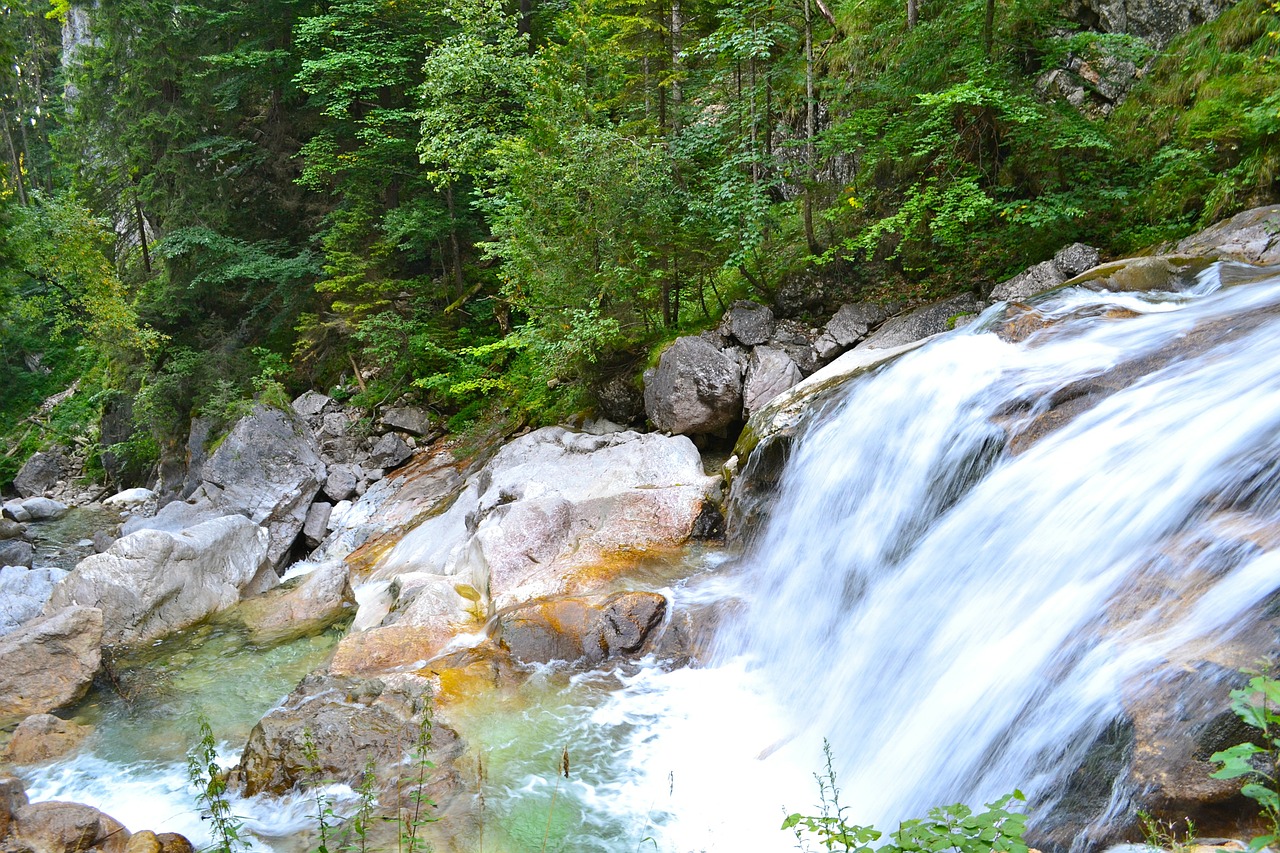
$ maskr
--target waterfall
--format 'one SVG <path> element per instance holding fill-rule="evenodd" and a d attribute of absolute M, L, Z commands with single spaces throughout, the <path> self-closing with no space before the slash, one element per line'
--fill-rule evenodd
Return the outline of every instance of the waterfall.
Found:
<path fill-rule="evenodd" d="M 810 772 L 822 770 L 821 743 L 828 740 L 850 819 L 887 828 L 945 802 L 987 802 L 1018 787 L 1044 812 L 1051 811 L 1068 775 L 1159 669 L 1208 660 L 1280 585 L 1280 535 L 1280 286 L 1280 276 L 1224 288 L 1222 281 L 1261 276 L 1254 270 L 1214 265 L 1183 293 L 1111 294 L 1074 289 L 1058 292 L 1035 307 L 1054 324 L 1018 343 L 995 333 L 1003 306 L 995 306 L 970 329 L 938 340 L 857 381 L 798 437 L 768 523 L 753 542 L 733 580 L 746 612 L 720 634 L 710 666 L 681 673 L 643 672 L 596 715 L 598 723 L 636 725 L 625 759 L 642 770 L 619 793 L 662 804 L 658 833 L 664 850 L 778 850 L 788 845 L 777 829 L 783 805 L 799 811 L 817 798 Z M 1128 791 L 1110 790 L 1112 814 L 1125 807 Z M 1040 433 L 1037 441 L 1009 442 L 1009 436 Z"/>

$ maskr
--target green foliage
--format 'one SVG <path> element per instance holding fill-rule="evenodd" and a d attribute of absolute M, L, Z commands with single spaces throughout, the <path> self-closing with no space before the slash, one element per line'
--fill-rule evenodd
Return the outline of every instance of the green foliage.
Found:
<path fill-rule="evenodd" d="M 199 724 L 199 742 L 188 754 L 188 779 L 195 791 L 197 800 L 201 807 L 202 818 L 210 821 L 215 842 L 213 849 L 221 853 L 232 853 L 236 851 L 249 849 L 248 841 L 242 836 L 243 822 L 233 814 L 228 795 L 226 775 L 217 763 L 217 745 L 208 721 L 202 718 Z"/>
<path fill-rule="evenodd" d="M 409 758 L 416 775 L 408 795 L 408 803 L 401 802 L 398 814 L 400 853 L 428 853 L 431 848 L 423 833 L 424 828 L 438 819 L 432 812 L 436 805 L 427 792 L 428 774 L 435 766 L 430 757 L 434 721 L 429 704 L 422 708 L 415 739 L 410 749 Z"/>
<path fill-rule="evenodd" d="M 1280 680 L 1255 673 L 1246 687 L 1231 691 L 1232 709 L 1248 726 L 1258 730 L 1260 736 L 1253 742 L 1241 743 L 1213 754 L 1209 759 L 1224 765 L 1211 776 L 1220 779 L 1246 779 L 1240 793 L 1256 802 L 1271 831 L 1252 840 L 1249 850 L 1256 851 L 1275 843 L 1280 837 L 1280 704 Z"/>

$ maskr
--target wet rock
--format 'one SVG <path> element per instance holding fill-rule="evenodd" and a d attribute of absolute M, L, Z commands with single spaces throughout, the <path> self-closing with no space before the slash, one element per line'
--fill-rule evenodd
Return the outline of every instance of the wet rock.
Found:
<path fill-rule="evenodd" d="M 501 643 L 516 660 L 526 663 L 544 663 L 556 660 L 580 663 L 591 668 L 615 657 L 641 654 L 656 628 L 663 622 L 667 607 L 666 598 L 656 593 L 622 592 L 604 599 L 577 597 L 532 601 L 498 614 Z"/>
<path fill-rule="evenodd" d="M 5 754 L 5 759 L 15 764 L 28 765 L 43 763 L 62 756 L 74 750 L 93 730 L 91 726 L 85 726 L 47 714 L 35 714 L 25 718 L 14 731 Z"/>
<path fill-rule="evenodd" d="M 54 489 L 58 482 L 65 479 L 64 469 L 65 461 L 62 453 L 52 451 L 35 453 L 26 461 L 15 477 L 13 483 L 14 487 L 22 497 L 27 498 L 41 495 Z"/>
<path fill-rule="evenodd" d="M 134 834 L 130 837 L 124 853 L 194 853 L 194 849 L 190 841 L 180 834 L 174 833 L 163 833 L 157 834 L 149 830 L 143 830 Z"/>
<path fill-rule="evenodd" d="M 379 438 L 370 451 L 369 460 L 371 464 L 384 469 L 394 469 L 408 461 L 412 455 L 412 450 L 401 436 L 393 433 L 388 433 Z"/>
<path fill-rule="evenodd" d="M 322 564 L 300 579 L 296 585 L 271 591 L 262 596 L 245 601 L 240 605 L 239 614 L 249 630 L 249 640 L 258 646 L 316 634 L 328 627 L 354 614 L 356 604 L 349 578 L 349 571 L 344 563 L 335 560 Z"/>
<path fill-rule="evenodd" d="M 432 432 L 432 427 L 429 416 L 421 409 L 414 407 L 395 407 L 384 410 L 381 419 L 381 425 L 383 429 L 404 432 L 417 436 L 426 436 Z"/>
<path fill-rule="evenodd" d="M 329 519 L 332 511 L 332 504 L 325 502 L 316 502 L 311 505 L 307 512 L 302 531 L 305 541 L 311 548 L 315 548 L 327 536 Z"/>
<path fill-rule="evenodd" d="M 241 597 L 275 585 L 278 581 L 267 559 L 268 531 L 242 516 L 232 515 L 205 522 L 175 534 L 157 530 L 142 530 L 119 539 L 106 552 L 85 558 L 54 591 L 45 613 L 76 604 L 100 608 L 105 620 L 104 642 L 114 645 L 137 645 L 149 642 L 193 624 L 238 602 Z"/>
<path fill-rule="evenodd" d="M 1260 265 L 1280 264 L 1280 204 L 1246 211 L 1206 229 L 1179 242 L 1174 250 L 1178 254 L 1237 261 Z"/>
<path fill-rule="evenodd" d="M 718 432 L 742 416 L 742 371 L 738 362 L 702 338 L 687 336 L 679 338 L 661 354 L 657 367 L 645 373 L 644 394 L 646 414 L 658 429 L 667 433 L 686 435 Z"/>
<path fill-rule="evenodd" d="M 732 304 L 725 313 L 721 323 L 721 333 L 746 346 L 754 346 L 766 343 L 774 332 L 775 324 L 773 313 L 768 307 L 748 301 L 742 300 Z"/>
<path fill-rule="evenodd" d="M 45 713 L 71 704 L 84 696 L 99 668 L 103 633 L 103 617 L 100 609 L 85 607 L 68 607 L 51 615 L 30 620 L 14 631 L 0 638 L 0 720 L 14 720 L 36 713 Z"/>
<path fill-rule="evenodd" d="M 960 315 L 978 313 L 985 307 L 985 303 L 971 294 L 962 294 L 951 298 L 919 308 L 907 314 L 895 317 L 887 321 L 874 333 L 859 344 L 857 349 L 894 349 L 954 328 L 954 319 Z"/>
<path fill-rule="evenodd" d="M 64 517 L 69 511 L 69 506 L 59 501 L 41 497 L 28 497 L 20 503 L 31 521 L 55 520 Z"/>
<path fill-rule="evenodd" d="M 31 567 L 34 559 L 34 546 L 28 542 L 16 539 L 0 540 L 0 567 Z M 0 607 L 4 607 L 2 601 L 0 601 Z M 4 629 L 0 627 L 0 634 Z M 0 590 L 0 595 L 4 594 Z"/>
<path fill-rule="evenodd" d="M 353 495 L 364 473 L 362 468 L 358 465 L 350 464 L 337 464 L 329 466 L 328 475 L 323 486 L 323 492 L 330 500 L 337 502 L 345 500 Z"/>
<path fill-rule="evenodd" d="M 446 622 L 442 628 L 432 624 L 397 624 L 350 633 L 341 640 L 329 668 L 330 673 L 336 676 L 369 676 L 407 669 L 417 669 L 436 656 L 455 633 L 451 623 Z"/>
<path fill-rule="evenodd" d="M 792 358 L 782 351 L 759 345 L 753 351 L 746 374 L 743 395 L 744 414 L 748 416 L 757 411 L 780 393 L 796 385 L 803 377 L 800 369 Z"/>
<path fill-rule="evenodd" d="M 316 780 L 359 786 L 367 762 L 373 760 L 381 791 L 395 791 L 398 783 L 416 781 L 418 766 L 406 758 L 420 741 L 424 718 L 431 706 L 431 684 L 425 677 L 399 674 L 371 680 L 314 675 L 306 677 L 281 705 L 267 714 L 253 729 L 241 759 L 239 779 L 245 796 L 285 793 L 299 783 L 311 783 Z M 435 764 L 425 794 L 442 806 L 452 797 L 457 781 L 451 762 L 462 752 L 455 732 L 438 723 L 429 729 L 428 755 Z M 303 746 L 309 738 L 314 745 L 315 761 L 308 759 Z"/>
<path fill-rule="evenodd" d="M 5 565 L 0 561 L 0 631 L 0 635 L 8 634 L 27 621 L 40 615 L 54 588 L 69 573 L 56 567 L 29 568 L 25 565 L 11 564 Z M 0 543 L 0 557 L 2 557 L 4 543 Z"/>
<path fill-rule="evenodd" d="M 130 837 L 129 831 L 117 821 L 93 807 L 77 803 L 59 802 L 42 802 L 25 805 L 15 811 L 12 836 L 35 853 L 86 853 L 91 850 L 103 853 L 124 853 Z"/>

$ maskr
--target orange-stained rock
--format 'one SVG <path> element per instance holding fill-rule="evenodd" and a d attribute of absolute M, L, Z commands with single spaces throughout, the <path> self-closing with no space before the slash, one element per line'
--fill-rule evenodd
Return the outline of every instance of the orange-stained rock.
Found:
<path fill-rule="evenodd" d="M 595 666 L 610 658 L 641 653 L 656 628 L 661 625 L 666 614 L 667 602 L 661 594 L 648 592 L 623 592 L 602 599 L 581 597 L 538 600 L 514 607 L 497 615 L 501 644 L 519 661 L 530 663 L 561 660 Z"/>
<path fill-rule="evenodd" d="M 434 628 L 409 625 L 393 625 L 350 634 L 341 640 L 329 668 L 331 674 L 344 676 L 369 675 L 418 667 L 437 654 L 452 637 L 451 633 L 442 632 Z"/>
<path fill-rule="evenodd" d="M 91 850 L 103 853 L 124 853 L 130 838 L 130 832 L 116 820 L 94 808 L 83 804 L 53 801 L 28 804 L 16 810 L 12 834 L 20 843 L 37 853 L 86 853 Z"/>

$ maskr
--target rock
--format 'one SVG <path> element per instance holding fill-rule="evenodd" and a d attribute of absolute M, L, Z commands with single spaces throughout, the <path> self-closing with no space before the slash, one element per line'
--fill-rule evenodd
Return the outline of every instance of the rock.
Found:
<path fill-rule="evenodd" d="M 28 542 L 16 539 L 0 540 L 0 567 L 31 567 L 34 559 L 34 546 Z M 3 617 L 0 617 L 0 633 L 3 633 Z M 3 595 L 3 585 L 0 583 L 0 595 Z M 3 602 L 0 598 L 0 607 L 3 607 Z"/>
<path fill-rule="evenodd" d="M 774 331 L 775 323 L 773 312 L 766 306 L 745 300 L 741 300 L 732 304 L 725 313 L 721 323 L 721 332 L 746 346 L 754 346 L 767 342 Z"/>
<path fill-rule="evenodd" d="M 14 720 L 36 713 L 45 713 L 71 704 L 85 695 L 100 665 L 104 618 L 100 609 L 85 607 L 69 607 L 51 615 L 28 621 L 16 630 L 0 638 L 0 720 Z"/>
<path fill-rule="evenodd" d="M 4 518 L 21 523 L 29 522 L 33 519 L 30 514 L 24 507 L 21 501 L 15 500 L 5 501 L 2 511 Z"/>
<path fill-rule="evenodd" d="M 1280 204 L 1245 211 L 1227 220 L 1218 223 L 1179 242 L 1174 250 L 1178 254 L 1237 261 L 1258 265 L 1280 264 Z"/>
<path fill-rule="evenodd" d="M 22 497 L 28 498 L 41 495 L 53 489 L 59 481 L 65 479 L 64 470 L 64 459 L 62 453 L 52 452 L 38 452 L 29 457 L 15 477 L 13 483 L 14 487 Z"/>
<path fill-rule="evenodd" d="M 315 548 L 327 536 L 329 519 L 332 511 L 332 504 L 325 502 L 315 502 L 309 508 L 305 518 L 302 532 L 305 540 L 311 548 Z"/>
<path fill-rule="evenodd" d="M 1072 278 L 1081 274 L 1098 265 L 1101 259 L 1100 249 L 1077 242 L 1065 247 L 1055 254 L 1052 263 L 1066 278 Z"/>
<path fill-rule="evenodd" d="M 1211 263 L 1207 258 L 1171 256 L 1150 256 L 1124 259 L 1094 267 L 1086 273 L 1071 280 L 1070 285 L 1114 292 L 1135 292 L 1156 290 L 1183 291 L 1195 285 L 1197 277 Z"/>
<path fill-rule="evenodd" d="M 578 662 L 591 668 L 613 657 L 641 654 L 655 629 L 662 624 L 667 608 L 666 598 L 658 593 L 636 592 L 621 592 L 602 600 L 582 597 L 538 600 L 519 605 L 498 615 L 499 635 L 502 644 L 516 660 L 525 663 L 545 663 L 555 660 Z"/>
<path fill-rule="evenodd" d="M 409 433 L 416 436 L 425 436 L 432 432 L 430 419 L 426 412 L 416 407 L 395 407 L 384 410 L 381 419 L 381 425 L 384 430 L 392 430 Z"/>
<path fill-rule="evenodd" d="M 105 499 L 101 502 L 107 506 L 129 508 L 142 505 L 156 498 L 155 493 L 149 489 L 138 487 L 119 492 Z"/>
<path fill-rule="evenodd" d="M 103 853 L 124 853 L 130 837 L 129 831 L 117 821 L 92 807 L 80 803 L 56 802 L 31 803 L 18 809 L 14 816 L 13 837 L 35 853 L 86 853 L 91 850 Z"/>
<path fill-rule="evenodd" d="M 1062 273 L 1051 259 L 1035 265 L 1013 278 L 999 284 L 993 289 L 990 296 L 993 301 L 1022 301 L 1029 297 L 1056 287 L 1065 282 L 1068 277 Z"/>
<path fill-rule="evenodd" d="M 821 335 L 813 347 L 821 360 L 829 360 L 857 343 L 868 335 L 871 329 L 888 319 L 888 311 L 883 307 L 872 303 L 862 302 L 843 305 L 826 324 Z"/>
<path fill-rule="evenodd" d="M 385 579 L 416 571 L 450 577 L 450 584 L 468 586 L 499 608 L 533 597 L 584 591 L 627 565 L 627 555 L 683 544 L 719 481 L 703 474 L 700 456 L 689 438 L 627 432 L 596 436 L 551 426 L 510 441 L 474 476 L 448 508 L 422 521 L 378 562 L 372 572 Z M 396 606 L 402 609 L 411 603 L 402 599 Z"/>
<path fill-rule="evenodd" d="M 253 644 L 264 645 L 315 634 L 355 613 L 356 601 L 349 580 L 349 571 L 342 561 L 331 561 L 318 566 L 293 586 L 272 591 L 262 596 L 245 601 L 240 605 L 239 614 L 249 630 L 249 639 Z"/>
<path fill-rule="evenodd" d="M 951 329 L 957 315 L 980 313 L 986 304 L 972 294 L 962 294 L 952 298 L 928 305 L 904 315 L 900 315 L 887 321 L 873 334 L 858 345 L 857 349 L 893 349 Z"/>
<path fill-rule="evenodd" d="M 71 605 L 87 605 L 101 609 L 105 620 L 104 641 L 112 645 L 142 645 L 189 626 L 240 601 L 241 596 L 274 586 L 277 580 L 267 561 L 268 536 L 265 529 L 242 516 L 232 515 L 205 522 L 175 534 L 157 530 L 141 530 L 119 539 L 106 552 L 85 558 L 55 590 L 46 608 L 46 614 Z"/>
<path fill-rule="evenodd" d="M 332 398 L 313 390 L 309 390 L 302 394 L 291 403 L 291 408 L 300 416 L 309 421 L 319 417 L 329 411 L 336 405 Z"/>
<path fill-rule="evenodd" d="M 786 353 L 769 347 L 759 346 L 754 349 L 747 371 L 743 394 L 743 402 L 744 414 L 748 416 L 757 411 L 780 393 L 794 386 L 803 378 L 799 367 Z"/>
<path fill-rule="evenodd" d="M 1220 13 L 1231 5 L 1231 0 L 1073 0 L 1066 11 L 1069 16 L 1091 30 L 1136 36 L 1149 42 L 1158 49 L 1162 49 L 1178 35 L 1185 32 L 1195 25 L 1214 20 Z"/>
<path fill-rule="evenodd" d="M 219 424 L 211 417 L 195 417 L 191 423 L 186 446 L 185 465 L 178 497 L 187 500 L 201 488 L 201 472 L 209 457 L 209 450 L 214 438 L 214 428 Z"/>
<path fill-rule="evenodd" d="M 431 702 L 431 682 L 415 675 L 399 674 L 371 680 L 314 675 L 306 677 L 292 693 L 253 728 L 241 759 L 239 777 L 244 795 L 283 794 L 300 782 L 308 783 L 316 779 L 358 787 L 367 762 L 372 759 L 381 791 L 395 791 L 398 785 L 415 782 L 419 768 L 411 758 Z M 456 733 L 438 723 L 426 730 L 431 740 L 425 747 L 434 765 L 425 794 L 442 807 L 451 796 L 457 781 L 450 762 L 462 752 Z M 307 758 L 305 744 L 308 739 L 314 744 L 314 760 Z"/>
<path fill-rule="evenodd" d="M 371 676 L 399 670 L 420 668 L 437 655 L 454 634 L 451 623 L 445 622 L 443 629 L 432 625 L 398 624 L 350 633 L 340 641 L 328 670 L 335 676 Z"/>
<path fill-rule="evenodd" d="M 163 833 L 157 834 L 149 830 L 143 830 L 135 833 L 130 837 L 124 853 L 196 853 L 190 841 L 182 835 L 175 833 Z"/>
<path fill-rule="evenodd" d="M 645 412 L 643 391 L 638 387 L 632 376 L 624 374 L 607 379 L 596 387 L 594 391 L 600 415 L 609 420 L 622 425 L 631 425 L 642 419 Z"/>
<path fill-rule="evenodd" d="M 718 432 L 742 416 L 742 371 L 737 362 L 702 338 L 687 336 L 679 338 L 661 354 L 657 368 L 646 372 L 644 394 L 646 414 L 658 429 L 668 433 L 685 435 Z"/>
<path fill-rule="evenodd" d="M 42 497 L 29 497 L 21 502 L 31 521 L 55 520 L 64 516 L 69 512 L 69 507 L 65 504 L 58 501 Z"/>
<path fill-rule="evenodd" d="M 345 500 L 353 495 L 363 475 L 363 471 L 359 465 L 349 464 L 335 464 L 328 467 L 328 475 L 322 489 L 325 495 L 333 502 L 339 502 Z"/>
<path fill-rule="evenodd" d="M 0 842 L 4 841 L 9 833 L 13 823 L 16 812 L 22 807 L 28 804 L 22 780 L 15 776 L 0 773 Z"/>
<path fill-rule="evenodd" d="M 412 451 L 403 439 L 398 435 L 391 432 L 380 437 L 373 447 L 370 452 L 369 459 L 372 464 L 385 469 L 393 469 L 405 463 L 412 455 Z"/>
<path fill-rule="evenodd" d="M 54 588 L 68 573 L 64 570 L 54 567 L 31 569 L 25 565 L 9 564 L 0 568 L 0 635 L 9 634 L 27 621 L 40 615 Z M 4 543 L 0 543 L 0 557 L 2 555 Z"/>
<path fill-rule="evenodd" d="M 25 529 L 21 523 L 8 518 L 0 518 L 0 541 L 16 539 L 21 537 L 25 534 Z"/>
<path fill-rule="evenodd" d="M 94 729 L 90 726 L 85 726 L 47 714 L 35 714 L 25 718 L 14 731 L 5 754 L 5 760 L 19 765 L 30 765 L 47 762 L 74 750 Z"/>
<path fill-rule="evenodd" d="M 103 553 L 109 549 L 119 538 L 104 531 L 96 531 L 91 538 L 92 546 L 95 553 Z"/>

